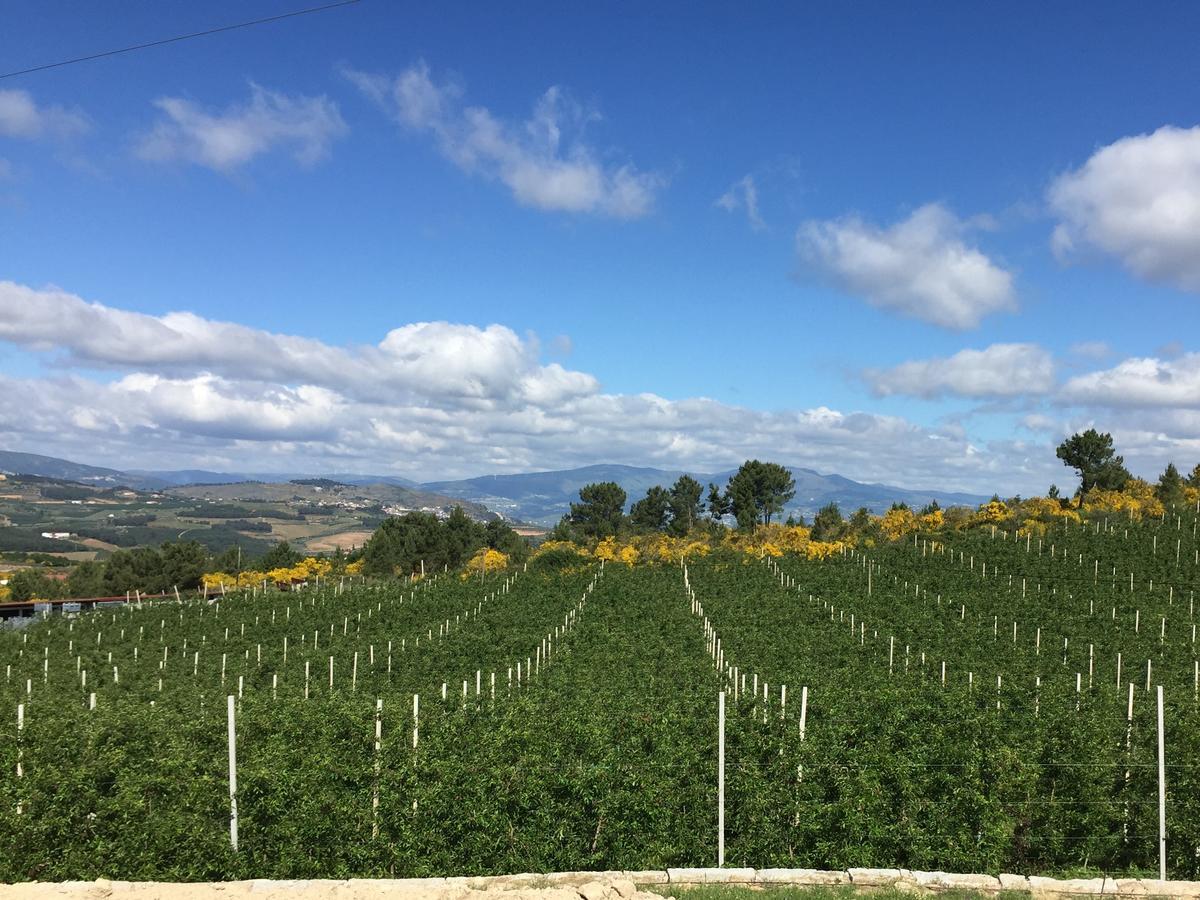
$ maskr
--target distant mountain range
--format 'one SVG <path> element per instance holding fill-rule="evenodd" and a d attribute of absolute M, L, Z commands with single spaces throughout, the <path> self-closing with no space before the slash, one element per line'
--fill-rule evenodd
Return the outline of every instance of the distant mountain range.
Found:
<path fill-rule="evenodd" d="M 395 476 L 334 473 L 315 476 L 305 473 L 267 473 L 221 472 L 194 469 L 161 471 L 132 469 L 125 474 L 170 486 L 199 485 L 213 485 L 248 482 L 281 483 L 317 477 L 348 485 L 387 484 L 412 488 L 419 487 L 418 483 L 410 479 Z M 0 467 L 2 467 L 4 454 L 0 452 Z"/>
<path fill-rule="evenodd" d="M 579 489 L 590 482 L 614 481 L 626 491 L 629 504 L 641 498 L 651 486 L 670 487 L 685 471 L 614 465 L 594 465 L 576 469 L 509 475 L 486 476 L 463 480 L 424 483 L 421 487 L 432 492 L 474 501 L 506 516 L 549 526 L 554 524 L 568 511 L 571 502 L 577 502 Z M 963 505 L 976 506 L 989 499 L 980 495 L 943 491 L 913 490 L 889 485 L 860 483 L 836 474 L 824 475 L 810 469 L 789 467 L 796 484 L 796 494 L 784 513 L 811 517 L 818 509 L 834 501 L 847 514 L 863 506 L 876 513 L 883 513 L 895 502 L 903 502 L 918 509 L 936 499 L 941 506 Z M 686 472 L 706 487 L 711 482 L 722 489 L 737 470 L 731 469 L 715 473 Z"/>
<path fill-rule="evenodd" d="M 106 487 L 122 486 L 144 490 L 158 490 L 166 487 L 170 484 L 163 479 L 149 475 L 139 475 L 112 469 L 87 465 L 36 454 L 0 450 L 0 473 L 34 475 Z"/>
<path fill-rule="evenodd" d="M 629 504 L 637 500 L 653 485 L 668 487 L 685 471 L 603 464 L 567 470 L 487 476 L 467 479 L 419 483 L 396 476 L 326 473 L 319 477 L 349 485 L 386 484 L 421 492 L 426 502 L 436 502 L 436 496 L 455 498 L 483 506 L 510 519 L 552 526 L 568 511 L 584 484 L 613 480 L 627 492 Z M 0 451 L 0 472 L 37 475 L 106 486 L 123 485 L 140 490 L 160 490 L 187 485 L 208 485 L 252 482 L 283 483 L 315 476 L 301 473 L 223 473 L 204 470 L 124 471 L 86 465 L 35 454 Z M 835 501 L 846 514 L 862 506 L 880 514 L 897 501 L 918 508 L 936 499 L 942 506 L 963 505 L 976 506 L 988 500 L 986 496 L 945 491 L 915 490 L 888 485 L 860 483 L 836 474 L 824 475 L 807 468 L 791 467 L 797 494 L 784 513 L 810 517 L 824 505 Z M 736 469 L 713 473 L 687 472 L 705 487 L 711 482 L 723 488 Z"/>

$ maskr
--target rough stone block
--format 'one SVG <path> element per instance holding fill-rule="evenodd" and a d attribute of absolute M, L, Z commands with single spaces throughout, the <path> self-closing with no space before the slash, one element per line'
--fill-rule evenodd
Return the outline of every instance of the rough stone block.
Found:
<path fill-rule="evenodd" d="M 981 892 L 998 893 L 1001 889 L 1000 879 L 994 876 L 983 874 L 964 874 L 958 873 L 913 871 L 911 875 L 916 884 L 925 889 L 935 891 L 940 890 L 963 889 Z"/>
<path fill-rule="evenodd" d="M 697 884 L 717 884 L 750 883 L 754 882 L 755 870 L 751 868 L 669 868 L 667 872 L 670 883 Z"/>
<path fill-rule="evenodd" d="M 622 871 L 621 876 L 639 885 L 656 885 L 669 883 L 668 873 L 664 870 L 630 870 L 632 871 Z"/>
<path fill-rule="evenodd" d="M 611 892 L 609 887 L 597 881 L 590 881 L 577 888 L 577 891 L 582 900 L 605 900 L 606 896 Z"/>
<path fill-rule="evenodd" d="M 469 887 L 476 890 L 512 890 L 532 888 L 545 883 L 546 876 L 538 873 L 519 873 L 510 875 L 490 876 L 482 876 L 469 879 Z"/>
<path fill-rule="evenodd" d="M 884 887 L 898 884 L 904 876 L 904 872 L 900 869 L 878 868 L 852 868 L 848 870 L 850 881 L 853 885 L 868 887 Z"/>
<path fill-rule="evenodd" d="M 621 872 L 573 871 L 545 874 L 543 878 L 543 883 L 549 885 L 581 886 L 590 882 L 598 881 L 605 884 L 609 883 L 612 879 L 621 877 Z"/>
<path fill-rule="evenodd" d="M 1200 882 L 1194 881 L 1162 881 L 1154 879 L 1142 879 L 1141 881 L 1148 895 L 1155 896 L 1186 897 L 1200 897 Z"/>
<path fill-rule="evenodd" d="M 1148 892 L 1142 880 L 1131 878 L 1114 878 L 1105 876 L 1104 895 L 1122 896 L 1129 897 L 1146 896 Z"/>
<path fill-rule="evenodd" d="M 1013 891 L 1028 892 L 1031 890 L 1028 878 L 1024 875 L 1009 873 L 1002 873 L 998 876 L 1000 882 L 1001 890 L 1006 891 Z"/>
<path fill-rule="evenodd" d="M 843 885 L 851 883 L 848 874 L 844 871 L 784 868 L 774 868 L 756 870 L 756 882 L 764 884 L 790 884 L 807 886 L 820 885 Z"/>
<path fill-rule="evenodd" d="M 1039 876 L 1029 876 L 1029 884 L 1031 892 L 1036 896 L 1091 895 L 1099 895 L 1103 893 L 1105 878 L 1081 879 L 1056 879 Z"/>

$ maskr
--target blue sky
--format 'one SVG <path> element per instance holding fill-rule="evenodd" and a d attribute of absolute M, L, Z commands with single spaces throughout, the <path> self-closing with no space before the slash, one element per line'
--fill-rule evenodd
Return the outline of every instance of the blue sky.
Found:
<path fill-rule="evenodd" d="M 1200 357 L 1195 341 L 1200 273 L 1200 8 L 1181 4 L 1114 5 L 820 4 L 761 6 L 538 4 L 425 6 L 366 0 L 352 6 L 0 81 L 0 424 L 13 448 L 123 466 L 385 471 L 432 478 L 602 462 L 719 468 L 755 455 L 866 479 L 1009 493 L 1072 483 L 1052 454 L 1064 434 L 1089 425 L 1112 431 L 1135 472 L 1153 477 L 1169 458 L 1188 470 L 1200 459 Z M 0 69 L 7 71 L 300 8 L 280 1 L 90 5 L 0 0 Z"/>

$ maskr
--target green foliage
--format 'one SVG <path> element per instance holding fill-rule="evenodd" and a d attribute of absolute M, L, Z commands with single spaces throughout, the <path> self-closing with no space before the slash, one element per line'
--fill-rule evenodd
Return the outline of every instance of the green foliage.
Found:
<path fill-rule="evenodd" d="M 29 528 L 14 526 L 0 528 L 0 551 L 25 552 L 64 552 L 86 549 L 74 541 L 46 538 L 41 537 L 41 528 Z"/>
<path fill-rule="evenodd" d="M 488 521 L 484 530 L 484 538 L 487 547 L 497 550 L 510 558 L 514 562 L 522 562 L 529 556 L 529 544 L 508 523 L 498 519 Z"/>
<path fill-rule="evenodd" d="M 57 580 L 47 577 L 46 574 L 36 569 L 21 569 L 12 574 L 9 580 L 9 587 L 12 601 L 26 601 L 34 599 L 55 599 L 62 596 L 62 586 Z"/>
<path fill-rule="evenodd" d="M 847 529 L 837 503 L 831 502 L 820 509 L 814 518 L 811 533 L 812 539 L 820 541 L 830 541 L 839 539 Z"/>
<path fill-rule="evenodd" d="M 732 512 L 740 528 L 751 528 L 757 523 L 770 524 L 773 517 L 781 513 L 785 504 L 795 496 L 795 483 L 789 471 L 779 464 L 749 460 L 742 465 L 730 480 L 727 490 Z"/>
<path fill-rule="evenodd" d="M 580 489 L 580 503 L 571 503 L 568 517 L 570 522 L 581 535 L 588 538 L 597 538 L 620 533 L 625 524 L 624 508 L 626 501 L 626 492 L 616 482 L 602 482 L 586 485 Z"/>
<path fill-rule="evenodd" d="M 137 592 L 145 594 L 163 592 L 167 587 L 162 557 L 154 548 L 136 548 L 132 550 L 115 551 L 105 563 L 104 588 L 106 595 L 115 596 Z"/>
<path fill-rule="evenodd" d="M 340 584 L 337 578 L 293 592 L 234 592 L 211 603 L 160 601 L 35 622 L 23 633 L 0 632 L 0 665 L 12 667 L 0 694 L 0 882 L 108 878 L 160 880 L 468 875 L 521 871 L 637 869 L 709 864 L 715 859 L 716 692 L 726 690 L 726 840 L 728 864 L 833 869 L 859 865 L 957 871 L 1146 874 L 1158 869 L 1155 692 L 1144 689 L 1147 660 L 1166 696 L 1168 871 L 1174 879 L 1200 876 L 1200 712 L 1194 693 L 1191 592 L 1200 578 L 1196 514 L 1182 509 L 1160 520 L 1107 516 L 1052 523 L 1028 536 L 989 527 L 906 538 L 812 560 L 794 555 L 758 560 L 724 547 L 680 565 L 600 565 L 574 553 L 539 555 L 524 572 Z M 240 851 L 229 850 L 224 698 L 237 702 Z M 704 625 L 710 624 L 738 678 L 714 665 Z M 412 695 L 420 694 L 420 748 L 412 751 Z M 374 746 L 376 698 L 383 700 L 381 753 Z M 808 687 L 805 733 L 799 730 L 801 688 Z M 1135 682 L 1133 722 L 1125 716 L 1130 681 Z M 13 710 L 27 704 L 19 743 Z"/>
<path fill-rule="evenodd" d="M 81 598 L 104 596 L 104 575 L 105 567 L 103 563 L 92 561 L 85 561 L 76 566 L 67 578 L 67 596 Z"/>
<path fill-rule="evenodd" d="M 204 547 L 196 541 L 179 541 L 163 544 L 159 551 L 162 564 L 162 581 L 164 589 L 175 588 L 182 590 L 194 589 L 199 585 L 208 561 L 208 555 Z"/>
<path fill-rule="evenodd" d="M 290 543 L 284 540 L 277 543 L 257 562 L 257 566 L 263 571 L 268 571 L 278 568 L 288 568 L 294 566 L 303 558 L 301 554 L 291 548 Z"/>
<path fill-rule="evenodd" d="M 366 573 L 378 575 L 407 574 L 421 571 L 423 565 L 426 572 L 460 568 L 480 547 L 491 547 L 521 560 L 528 553 L 525 541 L 504 522 L 494 521 L 485 525 L 470 519 L 460 507 L 456 507 L 444 521 L 429 513 L 410 513 L 385 520 L 363 547 L 362 558 Z"/>
<path fill-rule="evenodd" d="M 670 489 L 669 504 L 670 508 L 669 533 L 678 536 L 689 534 L 699 524 L 701 517 L 701 503 L 704 487 L 696 480 L 687 474 L 680 476 Z"/>
<path fill-rule="evenodd" d="M 1116 455 L 1111 434 L 1107 433 L 1101 434 L 1092 428 L 1080 433 L 1076 433 L 1062 443 L 1056 450 L 1056 454 L 1068 467 L 1075 468 L 1081 479 L 1079 502 L 1080 507 L 1086 494 L 1094 488 L 1109 490 L 1119 490 L 1131 476 L 1123 464 L 1123 457 Z"/>
<path fill-rule="evenodd" d="M 630 511 L 630 522 L 637 529 L 645 531 L 660 531 L 665 529 L 669 521 L 671 509 L 671 493 L 660 486 L 655 485 L 649 488 L 645 497 L 633 504 Z"/>
<path fill-rule="evenodd" d="M 1170 507 L 1183 503 L 1185 499 L 1184 492 L 1185 483 L 1174 463 L 1169 463 L 1160 477 L 1156 489 L 1156 496 L 1165 506 Z"/>
<path fill-rule="evenodd" d="M 708 484 L 707 502 L 706 504 L 712 523 L 720 523 L 728 515 L 732 514 L 732 502 L 728 495 L 724 493 L 714 484 Z"/>

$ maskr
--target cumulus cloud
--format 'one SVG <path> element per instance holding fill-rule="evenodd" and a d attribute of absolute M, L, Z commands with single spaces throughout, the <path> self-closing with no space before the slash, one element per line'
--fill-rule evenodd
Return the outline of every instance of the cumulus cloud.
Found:
<path fill-rule="evenodd" d="M 0 378 L 0 427 L 10 444 L 109 464 L 177 467 L 181 465 L 289 467 L 301 471 L 389 471 L 430 478 L 581 465 L 601 460 L 717 471 L 756 455 L 869 480 L 894 480 L 901 466 L 907 483 L 989 491 L 1017 482 L 1020 489 L 1045 481 L 1041 452 L 1018 442 L 976 443 L 955 426 L 928 428 L 895 416 L 821 408 L 764 412 L 701 398 L 670 400 L 654 394 L 606 394 L 592 375 L 539 361 L 534 342 L 501 325 L 481 327 L 443 322 L 403 324 L 369 346 L 343 347 L 181 313 L 152 316 L 93 303 L 64 292 L 4 283 L 0 285 L 0 339 L 52 359 L 59 377 Z M 98 367 L 112 370 L 108 378 L 80 374 Z"/>
<path fill-rule="evenodd" d="M 974 329 L 987 314 L 1016 309 L 1012 275 L 963 240 L 967 225 L 938 203 L 919 207 L 910 217 L 884 229 L 853 216 L 835 220 L 805 222 L 798 231 L 797 245 L 801 260 L 811 270 L 829 279 L 837 288 L 862 297 L 875 306 L 954 330 Z"/>
<path fill-rule="evenodd" d="M 164 97 L 153 102 L 164 116 L 137 144 L 136 151 L 143 159 L 159 162 L 182 161 L 228 173 L 264 154 L 280 148 L 288 149 L 300 165 L 311 166 L 326 157 L 334 140 L 345 135 L 348 130 L 335 103 L 323 96 L 290 95 L 266 89 L 252 82 L 249 101 L 233 104 L 220 112 L 211 112 L 184 98 Z"/>
<path fill-rule="evenodd" d="M 648 214 L 664 181 L 659 175 L 639 171 L 631 164 L 611 164 L 599 159 L 596 150 L 582 141 L 583 127 L 596 117 L 571 100 L 560 87 L 550 87 L 536 103 L 531 117 L 522 123 L 503 122 L 484 107 L 462 107 L 462 88 L 450 83 L 435 84 L 426 65 L 420 61 L 395 77 L 351 71 L 345 75 L 403 126 L 433 136 L 442 154 L 464 171 L 501 181 L 521 204 L 543 210 L 607 215 L 628 220 Z"/>
<path fill-rule="evenodd" d="M 864 378 L 878 396 L 904 395 L 932 398 L 947 395 L 975 398 L 1002 398 L 1046 394 L 1053 389 L 1055 382 L 1055 366 L 1051 354 L 1039 345 L 1028 343 L 998 343 L 981 350 L 965 349 L 945 358 L 909 361 L 888 369 L 870 369 L 864 372 Z"/>
<path fill-rule="evenodd" d="M 1151 357 L 1128 359 L 1109 369 L 1079 375 L 1068 380 L 1061 390 L 1061 398 L 1064 402 L 1078 405 L 1116 407 L 1172 407 L 1200 409 L 1200 353 L 1187 353 L 1170 360 Z"/>
<path fill-rule="evenodd" d="M 1080 168 L 1063 174 L 1052 183 L 1047 196 L 1051 207 L 1061 220 L 1053 232 L 1052 247 L 1059 256 L 1067 259 L 1079 250 L 1091 248 L 1113 256 L 1137 276 L 1200 292 L 1200 125 L 1189 129 L 1167 126 L 1149 134 L 1123 138 L 1096 151 Z"/>
<path fill-rule="evenodd" d="M 743 210 L 752 228 L 757 232 L 766 229 L 766 224 L 759 211 L 757 186 L 752 175 L 746 175 L 735 183 L 715 201 L 715 205 L 731 213 Z"/>
<path fill-rule="evenodd" d="M 589 375 L 538 362 L 535 348 L 506 327 L 429 322 L 406 325 L 390 331 L 377 345 L 353 348 L 337 347 L 312 338 L 266 332 L 234 323 L 214 321 L 183 311 L 154 316 L 112 308 L 56 289 L 36 289 L 10 282 L 0 282 L 0 339 L 35 350 L 63 352 L 68 363 L 182 376 L 200 371 L 234 379 L 325 385 L 358 400 L 373 401 L 398 395 L 449 398 L 471 404 L 503 407 L 521 403 L 527 395 L 559 400 L 595 391 L 598 383 Z"/>
<path fill-rule="evenodd" d="M 86 131 L 89 126 L 88 119 L 82 112 L 56 105 L 39 105 L 30 93 L 24 90 L 0 89 L 0 136 L 29 139 L 69 137 Z"/>

